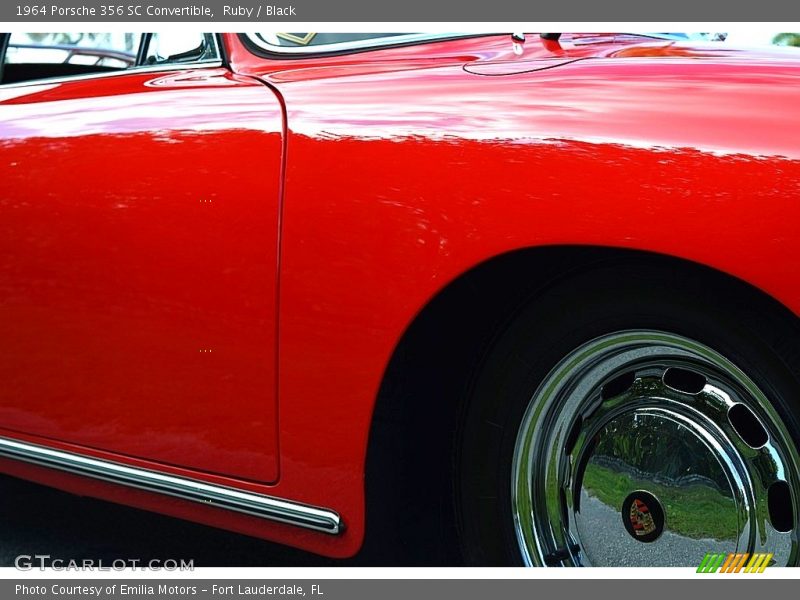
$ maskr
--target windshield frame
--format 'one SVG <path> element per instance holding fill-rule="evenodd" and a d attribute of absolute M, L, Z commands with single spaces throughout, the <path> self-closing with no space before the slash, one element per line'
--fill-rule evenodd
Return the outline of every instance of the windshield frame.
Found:
<path fill-rule="evenodd" d="M 466 33 L 416 33 L 366 39 L 315 46 L 276 46 L 266 42 L 256 33 L 244 33 L 240 35 L 250 49 L 261 55 L 265 54 L 273 58 L 298 58 L 336 55 L 375 50 L 385 48 L 464 38 L 502 35 L 506 32 Z"/>

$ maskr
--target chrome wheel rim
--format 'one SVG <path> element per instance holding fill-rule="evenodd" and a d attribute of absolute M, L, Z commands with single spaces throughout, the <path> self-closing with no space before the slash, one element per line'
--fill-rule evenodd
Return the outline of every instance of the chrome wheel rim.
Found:
<path fill-rule="evenodd" d="M 570 566 L 698 566 L 705 553 L 771 553 L 770 564 L 791 565 L 797 564 L 798 470 L 800 459 L 789 433 L 767 397 L 749 377 L 717 351 L 688 338 L 660 331 L 616 332 L 588 342 L 570 353 L 549 373 L 530 400 L 519 429 L 512 463 L 511 502 L 517 543 L 523 562 L 529 565 Z"/>

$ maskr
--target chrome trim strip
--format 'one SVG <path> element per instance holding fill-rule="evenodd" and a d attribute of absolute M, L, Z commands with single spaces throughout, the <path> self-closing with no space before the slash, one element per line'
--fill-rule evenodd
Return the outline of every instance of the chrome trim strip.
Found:
<path fill-rule="evenodd" d="M 343 532 L 343 524 L 338 514 L 333 511 L 260 494 L 242 491 L 235 489 L 113 462 L 0 437 L 0 456 L 137 488 L 271 520 L 334 535 Z"/>
<path fill-rule="evenodd" d="M 278 46 L 267 43 L 256 33 L 245 33 L 249 41 L 261 49 L 277 55 L 324 55 L 329 53 L 370 49 L 378 49 L 382 47 L 428 41 L 432 41 L 462 37 L 474 37 L 476 33 L 418 33 L 343 42 L 313 46 Z"/>

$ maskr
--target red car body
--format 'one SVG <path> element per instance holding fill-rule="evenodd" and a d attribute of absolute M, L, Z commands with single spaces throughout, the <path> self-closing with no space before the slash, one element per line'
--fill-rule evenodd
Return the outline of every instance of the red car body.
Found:
<path fill-rule="evenodd" d="M 800 62 L 790 54 L 617 36 L 566 36 L 558 43 L 530 34 L 518 55 L 509 35 L 463 37 L 333 56 L 271 57 L 256 53 L 240 35 L 225 34 L 226 66 L 0 87 L 0 422 L 4 438 L 335 511 L 347 527 L 333 535 L 5 457 L 0 471 L 49 485 L 273 540 L 334 557 L 357 553 L 365 534 L 365 461 L 376 398 L 394 351 L 419 313 L 455 280 L 491 259 L 525 249 L 570 246 L 623 248 L 686 259 L 742 279 L 800 315 L 800 281 L 797 276 L 800 175 Z"/>

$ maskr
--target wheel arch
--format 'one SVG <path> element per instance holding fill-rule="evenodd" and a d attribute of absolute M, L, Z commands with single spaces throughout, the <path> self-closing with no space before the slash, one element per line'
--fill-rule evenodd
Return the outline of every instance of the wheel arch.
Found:
<path fill-rule="evenodd" d="M 525 248 L 495 256 L 466 271 L 441 289 L 416 315 L 399 340 L 385 370 L 371 420 L 366 463 L 366 545 L 372 553 L 386 552 L 390 544 L 400 551 L 386 559 L 401 563 L 406 559 L 423 564 L 451 564 L 461 558 L 449 540 L 454 540 L 458 526 L 453 514 L 449 474 L 461 412 L 474 373 L 494 340 L 526 302 L 555 282 L 609 264 L 623 276 L 626 266 L 648 264 L 667 267 L 674 277 L 701 276 L 712 286 L 739 302 L 752 303 L 800 327 L 800 319 L 775 298 L 750 283 L 707 265 L 668 255 L 644 251 L 598 246 L 563 245 Z M 398 517 L 415 525 L 401 528 L 391 521 Z M 418 500 L 413 506 L 408 493 Z"/>

